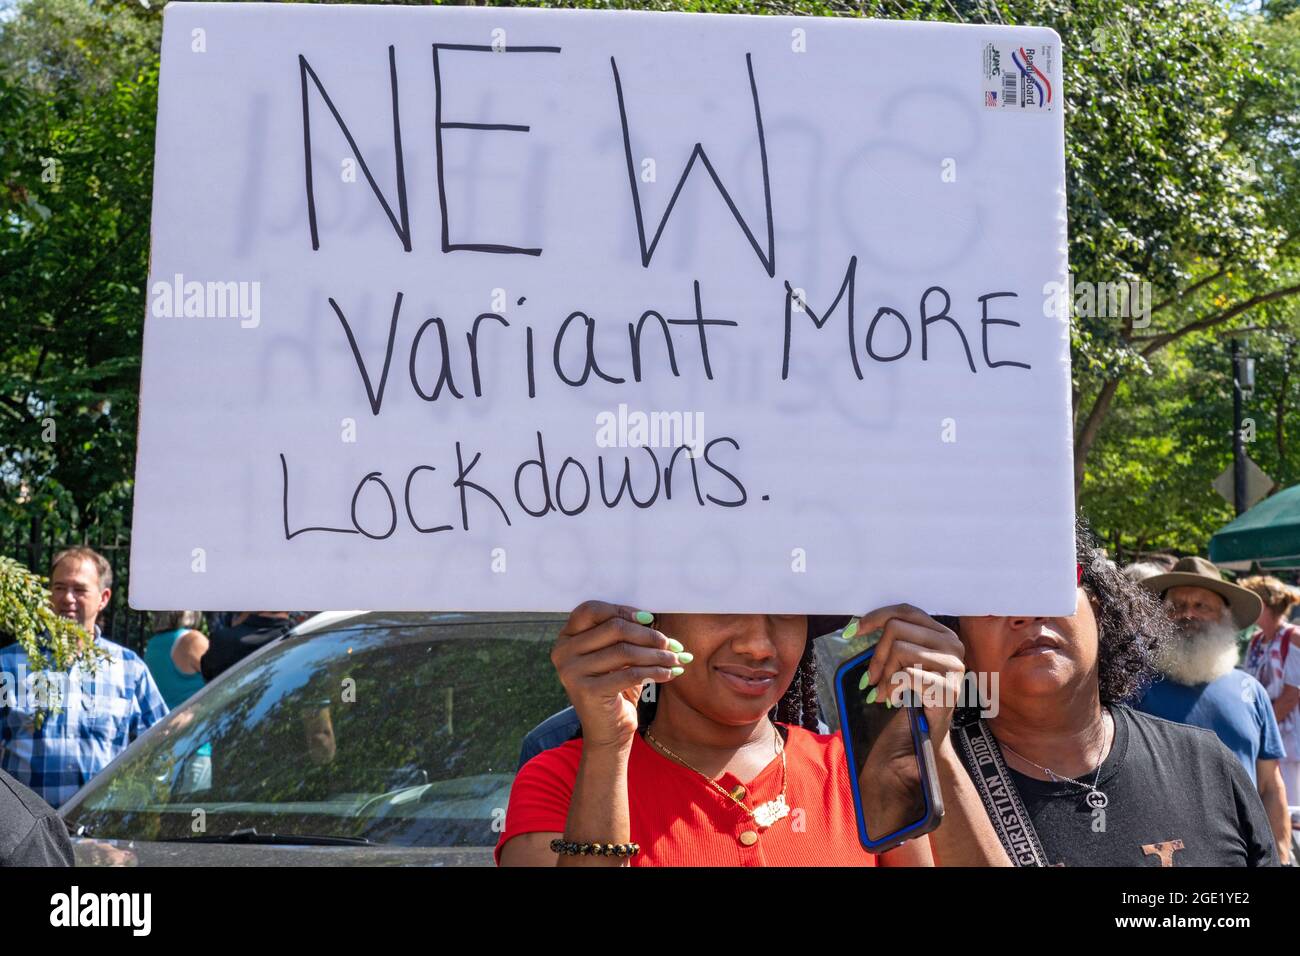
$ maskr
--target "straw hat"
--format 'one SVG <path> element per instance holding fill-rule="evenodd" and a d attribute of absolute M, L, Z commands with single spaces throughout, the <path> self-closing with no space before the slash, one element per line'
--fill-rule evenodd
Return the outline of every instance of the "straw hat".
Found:
<path fill-rule="evenodd" d="M 1259 596 L 1252 591 L 1224 580 L 1216 566 L 1208 560 L 1194 556 L 1180 559 L 1169 572 L 1152 576 L 1141 581 L 1141 585 L 1161 598 L 1170 588 L 1184 586 L 1205 588 L 1221 596 L 1228 604 L 1235 627 L 1242 630 L 1256 622 L 1264 605 Z"/>

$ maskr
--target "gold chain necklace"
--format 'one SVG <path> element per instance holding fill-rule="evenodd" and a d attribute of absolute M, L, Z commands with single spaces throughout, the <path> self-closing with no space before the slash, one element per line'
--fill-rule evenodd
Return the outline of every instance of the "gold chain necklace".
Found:
<path fill-rule="evenodd" d="M 702 772 L 661 743 L 647 728 L 645 732 L 646 738 L 671 758 L 697 773 L 702 777 L 717 791 L 743 809 L 758 826 L 767 828 L 790 813 L 790 808 L 786 801 L 787 767 L 784 746 L 778 746 L 781 736 L 773 724 L 775 752 L 782 758 L 782 788 L 778 797 L 751 809 L 744 802 L 722 787 L 712 778 Z"/>

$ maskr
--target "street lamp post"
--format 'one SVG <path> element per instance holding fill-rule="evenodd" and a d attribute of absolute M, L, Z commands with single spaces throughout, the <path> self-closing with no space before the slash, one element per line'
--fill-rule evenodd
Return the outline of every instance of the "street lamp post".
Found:
<path fill-rule="evenodd" d="M 1240 340 L 1233 338 L 1230 345 L 1233 371 L 1233 493 L 1235 514 L 1239 515 L 1247 510 L 1247 481 L 1246 458 L 1242 434 L 1243 416 L 1243 398 L 1254 389 L 1254 362 L 1243 352 Z"/>

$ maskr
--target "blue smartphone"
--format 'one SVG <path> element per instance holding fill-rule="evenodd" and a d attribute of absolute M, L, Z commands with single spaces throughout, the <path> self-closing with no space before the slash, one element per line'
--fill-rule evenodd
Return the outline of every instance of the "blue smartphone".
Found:
<path fill-rule="evenodd" d="M 934 830 L 940 824 L 944 811 L 928 724 L 921 706 L 886 707 L 887 688 L 881 685 L 873 703 L 866 702 L 871 688 L 864 687 L 866 671 L 877 649 L 873 647 L 843 662 L 837 669 L 834 684 L 861 845 L 870 852 L 878 855 Z M 872 787 L 872 779 L 886 775 L 903 780 L 908 797 L 900 800 L 896 797 L 886 802 L 880 790 Z"/>

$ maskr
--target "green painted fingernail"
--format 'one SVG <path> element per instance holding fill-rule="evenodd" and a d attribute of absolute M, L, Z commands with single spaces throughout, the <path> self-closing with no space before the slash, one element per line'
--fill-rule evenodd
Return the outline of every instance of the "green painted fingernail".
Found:
<path fill-rule="evenodd" d="M 676 654 L 679 662 L 684 664 L 689 663 L 693 660 L 693 654 L 686 652 L 681 652 Z"/>
<path fill-rule="evenodd" d="M 684 649 L 683 645 L 678 641 L 668 637 L 668 648 L 675 653 L 681 653 Z"/>
<path fill-rule="evenodd" d="M 870 679 L 869 670 L 864 672 L 859 682 L 858 689 L 860 690 L 864 690 L 870 685 Z"/>
<path fill-rule="evenodd" d="M 679 666 L 671 667 L 671 672 L 673 676 L 678 676 L 684 673 L 684 668 Z"/>
<path fill-rule="evenodd" d="M 651 612 L 643 611 L 636 611 L 635 618 L 636 622 L 645 625 L 651 624 L 655 618 Z"/>
<path fill-rule="evenodd" d="M 878 692 L 878 688 L 872 687 L 866 698 L 866 703 L 871 704 L 875 702 Z"/>
<path fill-rule="evenodd" d="M 842 640 L 848 640 L 856 635 L 858 626 L 858 620 L 855 618 L 845 627 L 841 635 Z"/>
<path fill-rule="evenodd" d="M 887 709 L 892 709 L 892 703 L 890 699 L 886 697 L 885 701 L 885 705 Z"/>

